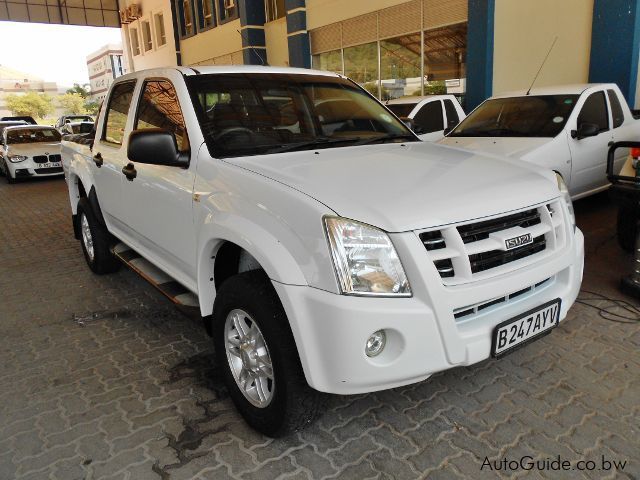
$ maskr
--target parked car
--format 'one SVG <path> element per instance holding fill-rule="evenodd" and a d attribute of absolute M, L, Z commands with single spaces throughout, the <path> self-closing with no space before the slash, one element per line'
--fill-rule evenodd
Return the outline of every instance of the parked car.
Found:
<path fill-rule="evenodd" d="M 492 97 L 481 104 L 440 142 L 444 145 L 455 146 L 478 152 L 501 155 L 533 163 L 559 172 L 567 184 L 573 200 L 603 191 L 610 186 L 606 176 L 606 162 L 609 143 L 640 138 L 640 123 L 633 115 L 616 84 L 586 84 L 537 88 L 529 92 L 511 93 Z M 620 149 L 616 153 L 615 171 L 620 171 L 628 154 L 628 149 Z"/>
<path fill-rule="evenodd" d="M 532 165 L 422 142 L 364 90 L 338 74 L 303 69 L 245 66 L 152 69 L 120 76 L 111 86 L 92 141 L 74 142 L 63 139 L 63 154 L 75 235 L 80 241 L 88 266 L 99 275 L 117 270 L 120 258 L 180 305 L 195 307 L 213 338 L 218 364 L 235 405 L 250 425 L 268 435 L 280 435 L 310 423 L 322 407 L 320 392 L 352 394 L 388 389 L 424 380 L 433 373 L 503 355 L 548 332 L 566 316 L 580 289 L 583 267 L 583 236 L 575 224 L 571 202 L 561 176 Z"/>
<path fill-rule="evenodd" d="M 63 126 L 67 123 L 74 122 L 92 122 L 95 120 L 89 115 L 64 115 L 59 117 L 55 125 L 58 130 L 61 130 Z"/>
<path fill-rule="evenodd" d="M 60 151 L 60 143 L 61 137 L 58 131 L 50 126 L 18 125 L 5 128 L 0 141 L 0 170 L 9 183 L 14 183 L 15 179 L 21 178 L 49 176 L 63 174 Z"/>
<path fill-rule="evenodd" d="M 63 125 L 60 129 L 60 133 L 63 135 L 84 134 L 89 133 L 93 130 L 94 126 L 94 122 L 90 121 L 84 121 L 80 122 L 68 122 Z"/>
<path fill-rule="evenodd" d="M 11 121 L 22 121 L 26 123 L 26 124 L 37 125 L 37 123 L 33 117 L 29 116 L 6 116 L 1 118 L 0 117 L 0 122 Z"/>
<path fill-rule="evenodd" d="M 456 126 L 466 116 L 460 104 L 454 95 L 430 95 L 424 96 L 403 97 L 387 101 L 385 105 L 397 116 L 403 119 L 407 118 L 412 121 L 414 132 L 424 141 L 435 141 L 443 138 L 445 130 Z"/>

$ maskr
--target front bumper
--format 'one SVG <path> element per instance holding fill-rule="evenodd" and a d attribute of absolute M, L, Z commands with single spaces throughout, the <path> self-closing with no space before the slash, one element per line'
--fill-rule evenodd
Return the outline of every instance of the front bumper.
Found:
<path fill-rule="evenodd" d="M 8 160 L 6 162 L 7 167 L 11 173 L 12 177 L 17 178 L 39 177 L 63 175 L 64 173 L 61 162 L 59 162 L 59 166 L 48 168 L 43 168 L 31 159 L 26 160 L 18 163 L 13 163 Z"/>
<path fill-rule="evenodd" d="M 560 320 L 564 319 L 578 294 L 582 280 L 584 261 L 584 236 L 577 228 L 567 248 L 533 265 L 484 281 L 445 287 L 426 262 L 404 265 L 414 291 L 411 298 L 377 298 L 339 295 L 310 287 L 273 283 L 289 318 L 308 384 L 317 390 L 337 394 L 353 394 L 388 389 L 420 381 L 437 372 L 458 366 L 474 364 L 490 357 L 492 333 L 496 325 L 556 298 L 562 299 Z M 453 312 L 457 308 L 526 289 L 542 282 L 540 286 L 509 301 L 484 309 L 476 315 L 463 321 L 455 318 Z M 366 340 L 374 332 L 384 328 L 387 333 L 387 344 L 380 356 L 369 358 L 364 351 Z M 393 240 L 402 258 L 421 258 L 425 250 L 420 243 Z"/>

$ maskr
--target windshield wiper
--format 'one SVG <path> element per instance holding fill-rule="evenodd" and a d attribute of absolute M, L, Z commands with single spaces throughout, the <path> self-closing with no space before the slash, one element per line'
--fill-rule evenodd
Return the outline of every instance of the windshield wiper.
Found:
<path fill-rule="evenodd" d="M 414 135 L 407 133 L 402 134 L 391 134 L 368 138 L 359 141 L 354 144 L 354 146 L 372 144 L 372 143 L 381 142 L 392 140 L 403 139 L 409 139 L 417 141 Z"/>
<path fill-rule="evenodd" d="M 312 140 L 284 145 L 283 146 L 268 150 L 266 153 L 272 154 L 275 153 L 282 153 L 286 152 L 306 149 L 308 147 L 329 145 L 332 144 L 348 142 L 357 142 L 361 140 L 360 137 L 331 138 L 329 137 L 318 137 Z"/>

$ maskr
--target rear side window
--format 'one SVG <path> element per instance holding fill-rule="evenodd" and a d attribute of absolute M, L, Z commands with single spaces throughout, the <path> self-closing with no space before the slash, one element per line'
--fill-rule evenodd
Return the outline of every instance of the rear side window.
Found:
<path fill-rule="evenodd" d="M 429 133 L 444 130 L 442 106 L 440 101 L 432 101 L 421 108 L 415 116 L 414 121 L 416 125 L 420 127 L 421 133 Z"/>
<path fill-rule="evenodd" d="M 608 120 L 608 114 L 604 92 L 597 92 L 590 95 L 585 102 L 578 117 L 578 129 L 584 123 L 589 123 L 598 125 L 600 133 L 609 129 Z"/>
<path fill-rule="evenodd" d="M 135 86 L 135 82 L 122 82 L 113 87 L 106 113 L 105 124 L 103 135 L 103 140 L 113 144 L 121 145 L 123 138 L 129 109 L 132 99 Z"/>
<path fill-rule="evenodd" d="M 452 101 L 447 99 L 444 100 L 445 109 L 447 120 L 447 127 L 454 127 L 458 124 L 460 120 L 456 109 Z"/>
<path fill-rule="evenodd" d="M 624 121 L 624 114 L 616 93 L 612 90 L 608 90 L 609 104 L 610 102 L 611 107 L 613 123 L 613 128 L 616 128 L 622 125 Z"/>
<path fill-rule="evenodd" d="M 177 142 L 178 148 L 181 152 L 185 152 L 189 150 L 189 143 L 187 137 L 185 123 L 174 86 L 167 80 L 150 80 L 145 83 L 139 105 L 136 122 L 134 129 L 143 129 L 158 128 L 166 130 L 174 134 Z"/>

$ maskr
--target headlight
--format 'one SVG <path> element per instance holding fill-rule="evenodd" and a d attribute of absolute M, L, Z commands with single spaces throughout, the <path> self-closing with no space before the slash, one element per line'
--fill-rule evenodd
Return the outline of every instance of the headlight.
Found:
<path fill-rule="evenodd" d="M 325 217 L 325 225 L 335 268 L 339 281 L 342 293 L 353 295 L 411 296 L 411 289 L 398 255 L 388 235 L 383 231 L 369 225 L 343 218 Z"/>
<path fill-rule="evenodd" d="M 8 158 L 12 163 L 18 163 L 27 160 L 28 158 L 27 156 L 17 155 L 9 155 Z"/>
<path fill-rule="evenodd" d="M 556 172 L 556 177 L 559 189 L 566 203 L 573 229 L 575 232 L 576 224 L 575 215 L 572 202 L 569 191 L 567 187 L 565 182 L 560 174 Z"/>

